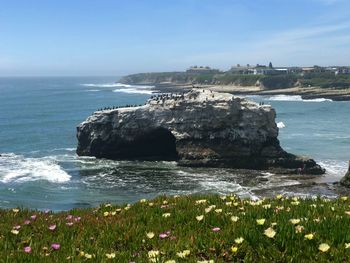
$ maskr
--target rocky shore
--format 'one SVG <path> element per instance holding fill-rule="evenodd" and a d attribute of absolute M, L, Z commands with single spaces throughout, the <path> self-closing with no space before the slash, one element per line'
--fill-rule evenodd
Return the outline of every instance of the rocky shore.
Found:
<path fill-rule="evenodd" d="M 326 172 L 310 158 L 296 156 L 286 152 L 280 147 L 274 109 L 268 105 L 261 105 L 227 93 L 220 93 L 204 89 L 194 89 L 189 92 L 171 95 L 163 95 L 151 98 L 144 106 L 98 111 L 77 127 L 77 136 L 78 140 L 77 155 L 94 156 L 98 158 L 119 159 L 154 160 L 176 160 L 179 165 L 198 167 L 226 167 L 252 169 L 274 170 L 280 173 L 303 174 L 322 174 Z"/>
<path fill-rule="evenodd" d="M 343 186 L 350 187 L 350 160 L 349 163 L 349 167 L 347 172 L 343 178 L 342 178 L 340 182 Z"/>

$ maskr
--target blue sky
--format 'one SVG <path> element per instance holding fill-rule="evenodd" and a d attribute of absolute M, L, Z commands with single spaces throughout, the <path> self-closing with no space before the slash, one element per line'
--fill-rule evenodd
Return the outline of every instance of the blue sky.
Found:
<path fill-rule="evenodd" d="M 0 0 L 0 76 L 97 75 L 121 75 L 140 72 L 183 70 L 192 65 L 207 65 L 225 70 L 236 64 L 267 64 L 270 60 L 275 65 L 350 65 L 350 0 L 161 0 L 21 0 Z"/>

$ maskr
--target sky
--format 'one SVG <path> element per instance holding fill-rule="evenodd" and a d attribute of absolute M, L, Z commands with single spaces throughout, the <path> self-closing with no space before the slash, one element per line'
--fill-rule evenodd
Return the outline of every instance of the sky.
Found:
<path fill-rule="evenodd" d="M 119 76 L 138 72 L 181 71 L 193 65 L 201 65 L 226 70 L 237 64 L 267 64 L 271 61 L 274 66 L 350 65 L 350 0 L 151 0 L 10 0 L 0 0 L 0 76 Z"/>

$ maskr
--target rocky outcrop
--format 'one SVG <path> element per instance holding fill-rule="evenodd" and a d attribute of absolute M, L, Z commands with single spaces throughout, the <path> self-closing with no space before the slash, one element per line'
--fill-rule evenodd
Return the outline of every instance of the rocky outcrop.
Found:
<path fill-rule="evenodd" d="M 121 159 L 156 160 L 177 160 L 178 164 L 188 166 L 225 167 L 255 169 L 271 169 L 286 173 L 323 174 L 324 170 L 311 159 L 295 156 L 284 151 L 280 146 L 278 139 L 278 129 L 275 122 L 275 111 L 270 105 L 259 105 L 246 99 L 225 93 L 217 93 L 206 90 L 194 89 L 187 93 L 175 96 L 165 95 L 152 98 L 143 106 L 100 111 L 96 112 L 77 127 L 78 148 L 77 146 L 77 155 L 95 156 L 99 158 Z"/>
<path fill-rule="evenodd" d="M 349 162 L 349 167 L 347 172 L 343 178 L 341 179 L 340 183 L 345 186 L 348 187 L 350 187 L 350 160 Z"/>

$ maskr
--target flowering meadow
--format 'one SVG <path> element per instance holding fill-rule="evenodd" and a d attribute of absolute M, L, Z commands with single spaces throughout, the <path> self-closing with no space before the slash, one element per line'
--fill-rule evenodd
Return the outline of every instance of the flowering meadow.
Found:
<path fill-rule="evenodd" d="M 347 197 L 332 199 L 319 198 L 311 199 L 300 199 L 279 195 L 275 198 L 254 201 L 231 196 L 219 196 L 215 195 L 199 196 L 188 196 L 159 197 L 153 200 L 142 200 L 132 205 L 118 205 L 105 204 L 93 209 L 76 209 L 65 212 L 53 213 L 49 211 L 38 211 L 24 210 L 17 208 L 9 210 L 0 210 L 0 262 L 150 262 L 208 262 L 349 262 L 350 254 L 350 202 Z"/>

